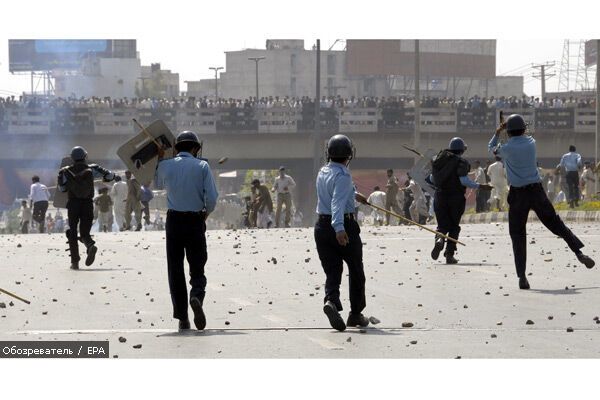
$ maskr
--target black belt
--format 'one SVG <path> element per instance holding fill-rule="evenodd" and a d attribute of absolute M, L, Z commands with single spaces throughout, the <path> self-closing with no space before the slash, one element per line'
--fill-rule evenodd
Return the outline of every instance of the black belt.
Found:
<path fill-rule="evenodd" d="M 323 214 L 319 214 L 319 219 L 326 220 L 331 220 L 332 218 L 332 216 L 331 215 Z M 355 218 L 354 214 L 350 213 L 346 214 L 344 214 L 344 219 L 353 220 L 355 220 Z"/>
<path fill-rule="evenodd" d="M 169 209 L 166 214 L 179 215 L 198 216 L 204 216 L 206 213 L 206 211 L 180 211 Z"/>
<path fill-rule="evenodd" d="M 538 187 L 542 187 L 542 184 L 540 183 L 533 183 L 531 184 L 519 187 L 511 186 L 510 189 L 513 190 L 525 190 L 534 188 Z"/>

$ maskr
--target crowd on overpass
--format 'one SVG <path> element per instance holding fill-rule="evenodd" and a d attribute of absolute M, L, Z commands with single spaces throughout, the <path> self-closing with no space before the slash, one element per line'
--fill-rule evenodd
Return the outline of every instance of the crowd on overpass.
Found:
<path fill-rule="evenodd" d="M 0 97 L 0 109 L 27 108 L 97 108 L 116 109 L 121 108 L 150 109 L 208 109 L 212 108 L 223 109 L 231 108 L 246 109 L 257 109 L 281 107 L 299 109 L 314 108 L 315 99 L 310 97 L 271 96 L 259 98 L 251 97 L 245 99 L 223 98 L 216 100 L 207 96 L 199 98 L 191 97 L 165 98 L 126 98 L 96 97 L 84 98 L 70 97 L 66 98 L 56 97 L 9 96 L 5 98 Z M 473 109 L 516 109 L 539 108 L 595 108 L 595 102 L 594 98 L 555 97 L 542 99 L 534 96 L 521 96 L 481 97 L 477 95 L 469 98 L 461 98 L 423 96 L 419 105 L 424 108 Z M 415 108 L 415 98 L 410 96 L 364 97 L 353 97 L 346 98 L 339 96 L 323 96 L 320 101 L 321 108 L 369 108 L 390 109 Z"/>

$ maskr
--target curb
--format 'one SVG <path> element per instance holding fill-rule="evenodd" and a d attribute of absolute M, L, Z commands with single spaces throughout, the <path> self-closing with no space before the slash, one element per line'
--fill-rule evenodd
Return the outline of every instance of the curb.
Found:
<path fill-rule="evenodd" d="M 508 223 L 508 212 L 492 212 L 488 213 L 484 213 L 464 215 L 461 220 L 461 224 L 474 224 L 497 223 L 501 222 Z M 559 211 L 557 212 L 563 221 L 570 222 L 596 222 L 600 221 L 600 211 Z M 532 211 L 531 211 L 528 218 L 528 222 L 535 222 L 539 221 L 537 215 Z"/>

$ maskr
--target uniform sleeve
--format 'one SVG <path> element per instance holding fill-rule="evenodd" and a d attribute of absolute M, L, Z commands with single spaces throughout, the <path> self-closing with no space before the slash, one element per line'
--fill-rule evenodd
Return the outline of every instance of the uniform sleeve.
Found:
<path fill-rule="evenodd" d="M 92 170 L 95 178 L 102 177 L 105 182 L 109 182 L 115 179 L 115 174 L 109 170 L 95 164 L 88 165 Z"/>
<path fill-rule="evenodd" d="M 460 181 L 463 186 L 474 189 L 478 189 L 479 188 L 479 184 L 473 181 L 466 175 L 462 176 L 459 176 Z"/>
<path fill-rule="evenodd" d="M 344 220 L 345 206 L 348 202 L 349 197 L 353 197 L 355 192 L 350 175 L 342 174 L 337 176 L 334 185 L 331 208 L 332 212 L 332 220 L 331 224 L 336 233 L 339 232 L 344 231 Z"/>
<path fill-rule="evenodd" d="M 167 166 L 167 164 L 166 160 L 160 160 L 155 171 L 154 182 L 155 187 L 159 190 L 165 189 L 164 188 L 165 170 Z"/>
<path fill-rule="evenodd" d="M 203 172 L 204 192 L 204 198 L 205 206 L 207 213 L 211 213 L 215 208 L 218 197 L 218 193 L 210 167 L 207 163 L 203 163 Z"/>
<path fill-rule="evenodd" d="M 488 144 L 488 151 L 493 154 L 496 154 L 501 155 L 502 151 L 502 146 L 498 145 L 499 137 L 498 135 L 494 134 L 492 138 Z"/>

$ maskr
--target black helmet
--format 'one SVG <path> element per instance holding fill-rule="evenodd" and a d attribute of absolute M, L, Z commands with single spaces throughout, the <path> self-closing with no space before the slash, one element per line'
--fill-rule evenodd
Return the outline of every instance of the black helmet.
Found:
<path fill-rule="evenodd" d="M 525 122 L 522 116 L 518 114 L 512 114 L 507 118 L 506 123 L 506 129 L 509 134 L 521 131 L 521 133 L 525 131 L 527 127 Z"/>
<path fill-rule="evenodd" d="M 80 146 L 75 146 L 71 151 L 71 159 L 74 161 L 81 161 L 86 159 L 87 157 L 87 152 L 84 148 Z"/>
<path fill-rule="evenodd" d="M 179 133 L 176 139 L 176 144 L 178 144 L 184 142 L 193 142 L 199 144 L 197 145 L 201 145 L 201 144 L 197 136 L 194 132 L 190 131 L 184 131 L 180 133 Z"/>
<path fill-rule="evenodd" d="M 327 159 L 336 158 L 345 158 L 352 159 L 355 155 L 355 149 L 353 145 L 351 140 L 346 136 L 341 134 L 337 134 L 330 138 L 327 144 Z"/>
<path fill-rule="evenodd" d="M 467 147 L 463 139 L 459 137 L 453 137 L 449 143 L 449 145 L 448 149 L 451 151 L 462 152 L 466 151 Z"/>

